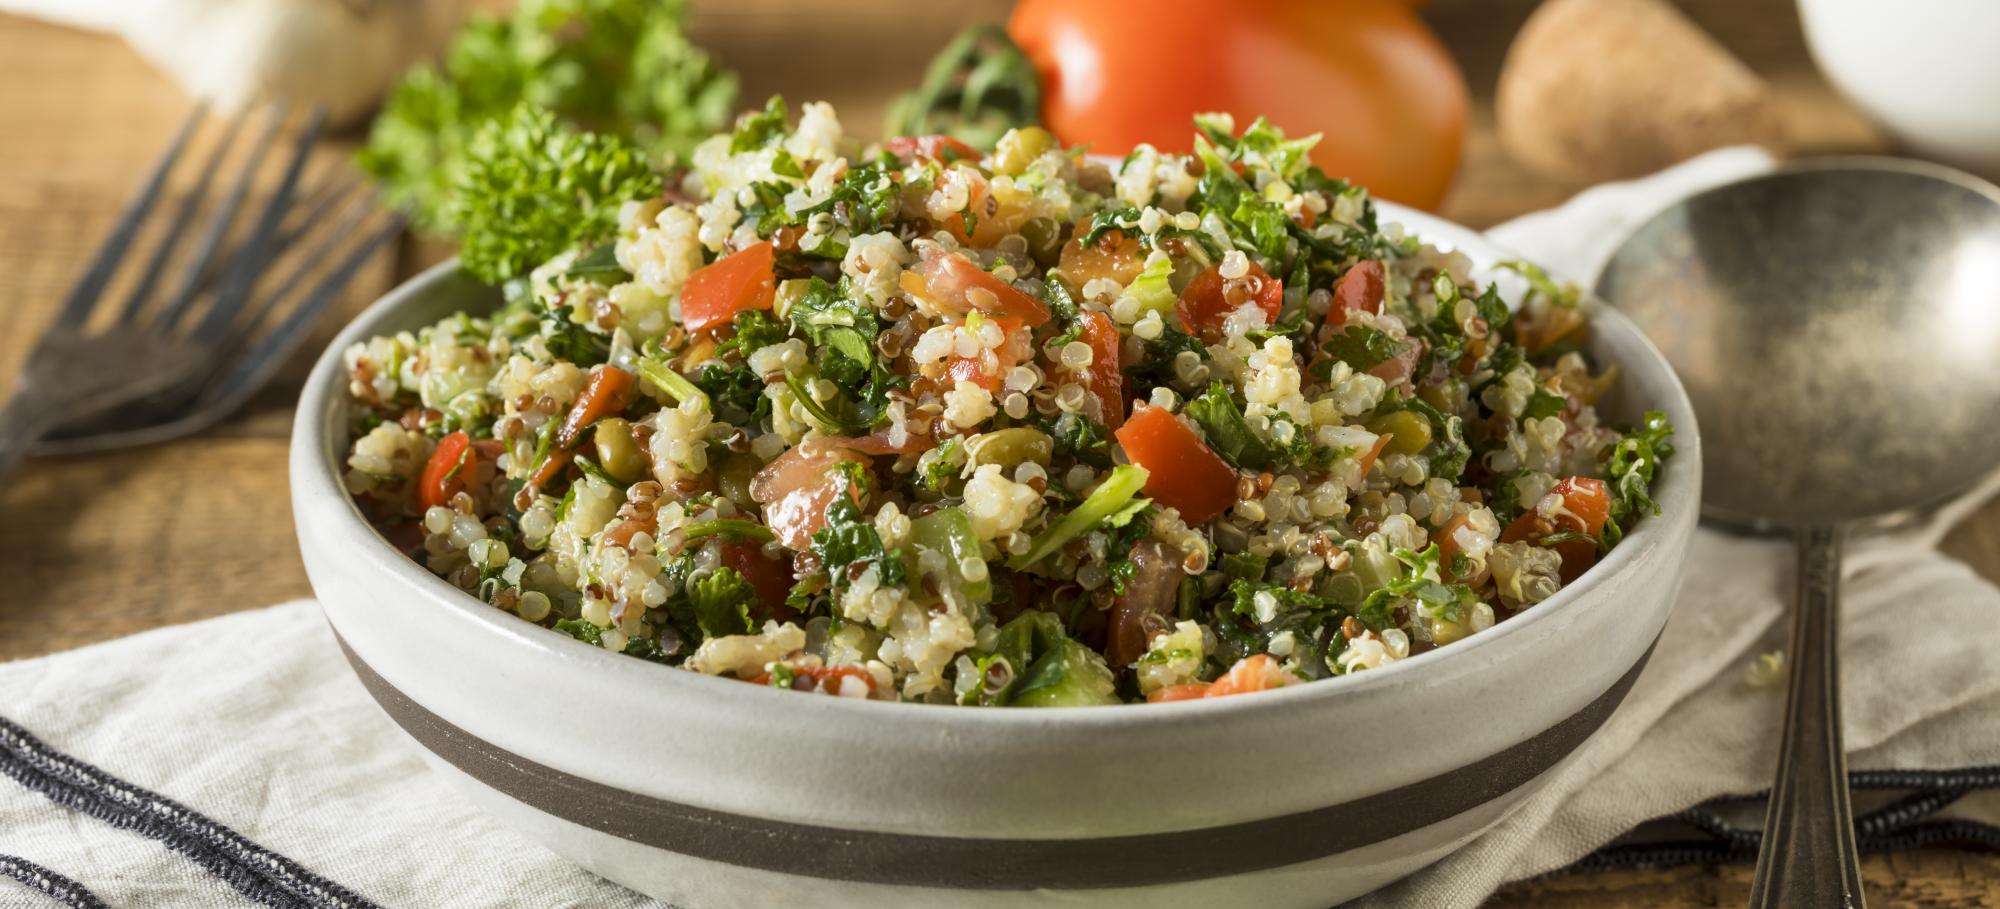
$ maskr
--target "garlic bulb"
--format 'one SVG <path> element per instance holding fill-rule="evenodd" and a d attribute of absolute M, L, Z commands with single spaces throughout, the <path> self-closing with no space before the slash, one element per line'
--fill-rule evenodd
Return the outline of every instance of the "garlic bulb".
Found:
<path fill-rule="evenodd" d="M 281 97 L 300 104 L 324 103 L 334 124 L 353 123 L 368 115 L 411 63 L 442 48 L 466 10 L 469 0 L 0 0 L 0 8 L 91 28 L 114 31 L 191 93 L 227 110 L 261 99 Z"/>

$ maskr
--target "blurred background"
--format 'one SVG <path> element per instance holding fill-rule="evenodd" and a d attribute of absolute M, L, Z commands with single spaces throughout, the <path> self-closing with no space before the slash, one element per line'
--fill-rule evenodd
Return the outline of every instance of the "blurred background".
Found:
<path fill-rule="evenodd" d="M 1292 13 L 1314 23 L 1379 3 L 1395 8 L 1381 43 L 1338 50 L 1361 92 L 1412 89 L 1408 79 L 1365 75 L 1386 59 L 1437 58 L 1463 74 L 1462 101 L 1449 82 L 1415 89 L 1452 141 L 1373 149 L 1383 168 L 1419 168 L 1410 187 L 1386 193 L 1479 229 L 1556 204 L 1599 181 L 1644 174 L 1710 148 L 1752 141 L 1785 156 L 1913 150 L 1871 119 L 1816 65 L 1798 3 L 1772 0 L 1334 0 Z M 0 491 L 0 576 L 12 581 L 0 599 L 0 660 L 29 656 L 309 594 L 291 528 L 284 459 L 299 377 L 340 323 L 398 282 L 452 253 L 452 242 L 414 230 L 370 258 L 279 376 L 234 417 L 186 440 L 107 454 L 28 461 Z M 191 106 L 185 87 L 234 78 L 206 59 L 216 11 L 267 5 L 224 1 L 0 0 L 0 391 L 5 389 L 141 178 Z M 684 40 L 740 80 L 731 110 L 756 109 L 769 94 L 834 103 L 851 137 L 880 137 L 896 96 L 919 87 L 934 56 L 970 23 L 1008 21 L 1011 0 L 688 0 Z M 506 11 L 497 0 L 465 0 L 433 19 L 386 0 L 269 3 L 267 8 L 336 6 L 383 21 L 341 36 L 305 22 L 286 51 L 335 84 L 337 130 L 310 155 L 314 169 L 345 169 L 368 139 L 374 99 L 400 76 L 404 60 L 434 54 L 449 41 L 462 10 Z M 1748 866 L 1574 876 L 1510 887 L 1497 905 L 1705 906 L 1748 883 Z M 2000 866 L 1990 859 L 1942 851 L 1870 860 L 1867 882 L 1879 905 L 1989 905 Z M 1944 549 L 2000 580 L 2000 506 L 1992 505 L 1949 538 Z M 1835 26 L 1882 6 L 1805 0 Z M 2000 85 L 1983 84 L 1931 93 L 1972 110 Z M 1200 82 L 1202 66 L 1154 62 L 1149 79 Z M 1308 108 L 1339 89 L 1302 83 L 1285 91 Z M 1966 162 L 1947 144 L 1916 147 L 1918 154 Z M 353 41 L 332 50 L 314 35 Z M 1961 4 L 1991 14 L 2000 4 Z"/>

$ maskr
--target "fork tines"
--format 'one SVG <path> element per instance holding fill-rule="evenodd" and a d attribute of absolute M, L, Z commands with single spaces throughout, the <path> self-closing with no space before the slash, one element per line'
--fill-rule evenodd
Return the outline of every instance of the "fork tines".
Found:
<path fill-rule="evenodd" d="M 360 268 L 401 230 L 401 216 L 378 208 L 371 186 L 340 156 L 313 156 L 325 126 L 323 109 L 295 112 L 281 101 L 212 121 L 204 106 L 196 106 L 177 130 L 64 302 L 51 328 L 78 331 L 112 326 L 183 338 L 213 351 L 208 374 L 177 408 L 132 409 L 90 426 L 64 426 L 37 447 L 43 453 L 117 447 L 145 435 L 168 438 L 214 422 L 248 398 L 295 349 Z"/>

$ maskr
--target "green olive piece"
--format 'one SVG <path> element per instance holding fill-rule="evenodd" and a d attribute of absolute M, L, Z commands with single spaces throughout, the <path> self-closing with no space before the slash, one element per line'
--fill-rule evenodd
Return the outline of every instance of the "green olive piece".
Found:
<path fill-rule="evenodd" d="M 1017 175 L 1024 171 L 1038 158 L 1056 145 L 1056 139 L 1046 130 L 1032 125 L 1011 130 L 998 141 L 993 157 L 995 173 L 1011 176 Z"/>
<path fill-rule="evenodd" d="M 997 464 L 1007 469 L 1026 461 L 1031 461 L 1046 466 L 1053 454 L 1053 439 L 1045 433 L 1030 427 L 1011 427 L 981 434 L 968 441 L 966 448 L 970 465 Z"/>
<path fill-rule="evenodd" d="M 1392 436 L 1385 449 L 1387 453 L 1415 455 L 1429 445 L 1432 437 L 1432 428 L 1428 420 L 1418 413 L 1405 410 L 1382 415 L 1367 421 L 1366 426 L 1373 433 Z"/>
<path fill-rule="evenodd" d="M 1027 243 L 1030 256 L 1044 268 L 1052 267 L 1059 261 L 1062 243 L 1062 228 L 1054 219 L 1042 216 L 1027 219 L 1020 228 L 1020 234 Z"/>
<path fill-rule="evenodd" d="M 751 482 L 763 465 L 753 454 L 733 453 L 724 458 L 717 472 L 717 491 L 742 508 L 752 501 L 750 491 Z"/>
<path fill-rule="evenodd" d="M 598 421 L 593 432 L 599 464 L 613 477 L 621 482 L 629 484 L 637 481 L 645 475 L 647 465 L 628 421 L 622 418 L 611 417 Z"/>

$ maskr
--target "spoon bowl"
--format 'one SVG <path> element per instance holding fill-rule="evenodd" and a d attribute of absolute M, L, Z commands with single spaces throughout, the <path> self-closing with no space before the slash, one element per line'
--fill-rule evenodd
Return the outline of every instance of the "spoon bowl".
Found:
<path fill-rule="evenodd" d="M 1837 662 L 1838 592 L 1843 531 L 1850 525 L 1905 519 L 1972 489 L 2000 458 L 2000 188 L 1947 168 L 1905 160 L 1823 159 L 1708 190 L 1662 211 L 1623 242 L 1600 276 L 1596 290 L 1639 324 L 1678 372 L 1703 428 L 1703 516 L 1730 525 L 1795 531 L 1799 549 L 1788 692 L 1778 764 L 1751 893 L 1752 907 L 1863 906 L 1842 740 Z"/>
<path fill-rule="evenodd" d="M 1709 190 L 1660 213 L 1626 240 L 1598 279 L 1597 292 L 1639 323 L 1678 371 L 1711 442 L 1705 449 L 1704 515 L 1726 523 L 1763 529 L 1894 517 L 1941 503 L 1974 486 L 2000 454 L 2000 189 L 1946 168 L 1901 159 L 1825 159 Z"/>

